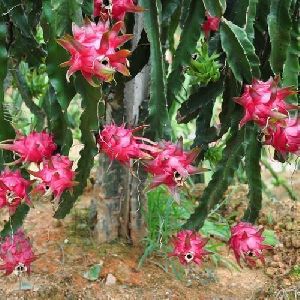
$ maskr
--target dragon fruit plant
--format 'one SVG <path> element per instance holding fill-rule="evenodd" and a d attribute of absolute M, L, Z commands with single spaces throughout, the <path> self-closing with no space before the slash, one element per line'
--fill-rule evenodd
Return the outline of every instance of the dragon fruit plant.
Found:
<path fill-rule="evenodd" d="M 196 148 L 190 151 L 183 151 L 183 140 L 182 138 L 178 140 L 177 145 L 170 142 L 162 141 L 158 144 L 159 151 L 152 153 L 153 159 L 145 162 L 145 170 L 150 173 L 153 177 L 152 182 L 149 188 L 153 188 L 161 184 L 165 184 L 169 189 L 174 196 L 177 194 L 177 189 L 183 186 L 185 181 L 190 175 L 197 174 L 201 172 L 205 171 L 205 169 L 195 167 L 192 164 L 198 156 L 200 149 Z"/>
<path fill-rule="evenodd" d="M 224 198 L 227 189 L 234 181 L 236 170 L 243 166 L 249 186 L 249 203 L 243 219 L 254 224 L 262 205 L 262 185 L 260 165 L 263 143 L 274 146 L 276 160 L 281 153 L 287 161 L 291 155 L 299 155 L 299 136 L 298 95 L 295 90 L 299 79 L 298 39 L 299 5 L 297 1 L 286 1 L 286 6 L 279 1 L 208 1 L 202 0 L 180 1 L 158 1 L 150 0 L 88 0 L 72 2 L 72 6 L 66 6 L 66 1 L 39 1 L 38 6 L 25 2 L 16 9 L 11 6 L 11 1 L 0 1 L 0 171 L 0 206 L 10 209 L 12 224 L 21 224 L 28 211 L 30 184 L 19 174 L 18 166 L 26 173 L 29 163 L 35 163 L 38 169 L 34 174 L 37 184 L 33 189 L 46 194 L 51 192 L 61 202 L 54 216 L 60 220 L 68 214 L 86 186 L 98 149 L 128 168 L 130 159 L 142 160 L 141 166 L 153 176 L 151 187 L 164 184 L 175 194 L 189 176 L 201 171 L 196 165 L 204 159 L 206 151 L 220 141 L 225 141 L 222 155 L 202 196 L 197 200 L 198 206 L 183 226 L 183 230 L 199 231 L 208 215 Z M 186 71 L 197 49 L 197 42 L 202 39 L 206 44 L 207 56 L 218 55 L 218 63 L 212 63 L 214 78 L 206 78 L 191 85 Z M 13 109 L 6 104 L 7 84 L 11 82 L 13 91 L 19 90 L 18 102 L 25 104 L 33 116 L 29 123 L 34 131 L 26 136 L 16 135 L 11 116 Z M 263 246 L 259 250 L 252 245 L 263 245 L 258 231 L 251 231 L 249 225 L 245 231 L 237 230 L 232 237 L 232 248 L 237 250 L 240 258 L 249 257 L 241 240 L 247 236 L 247 246 L 259 260 Z M 81 107 L 78 111 L 80 138 L 83 145 L 76 171 L 68 157 L 75 136 L 70 119 L 70 102 L 80 98 Z M 183 151 L 181 142 L 171 143 L 180 136 L 171 128 L 171 119 L 181 123 L 195 122 L 196 126 L 193 150 Z M 183 254 L 181 261 L 194 260 L 197 251 L 192 241 L 197 240 L 197 234 L 185 233 L 178 243 Z M 36 72 L 44 64 L 45 88 L 37 98 L 32 95 L 27 75 Z M 114 125 L 113 121 L 132 123 L 131 108 L 142 109 L 134 123 L 149 124 L 145 137 L 138 136 L 136 130 Z M 125 209 L 134 209 L 138 205 L 125 205 L 121 208 L 124 224 L 131 224 L 120 231 L 124 237 L 134 237 L 133 212 Z M 128 82 L 150 70 L 150 76 L 131 90 Z M 143 22 L 134 22 L 131 13 L 142 11 Z M 199 75 L 202 68 L 200 58 L 195 61 L 193 70 Z M 113 123 L 105 126 L 96 141 L 93 133 L 107 123 Z M 25 63 L 29 74 L 23 74 L 19 63 Z M 8 172 L 4 166 L 12 163 L 15 169 Z M 9 230 L 0 232 L 3 238 Z M 185 257 L 190 250 L 194 256 Z M 129 95 L 125 102 L 122 95 Z M 115 184 L 122 184 L 118 177 Z"/>
<path fill-rule="evenodd" d="M 39 163 L 43 161 L 43 159 L 49 158 L 53 153 L 57 147 L 54 141 L 53 135 L 49 134 L 45 132 L 37 132 L 33 131 L 28 136 L 24 136 L 19 134 L 18 133 L 16 139 L 11 141 L 11 144 L 0 144 L 0 149 L 3 149 L 15 152 L 21 158 L 15 162 L 25 162 L 31 163 L 29 162 Z"/>
<path fill-rule="evenodd" d="M 211 254 L 205 250 L 205 246 L 207 242 L 207 240 L 203 238 L 200 234 L 194 231 L 188 230 L 183 230 L 178 232 L 176 236 L 172 238 L 173 248 L 174 246 L 173 252 L 169 253 L 169 256 L 172 257 L 173 256 L 178 257 L 179 261 L 182 265 L 186 265 L 192 262 L 198 265 L 202 263 L 204 256 Z"/>
<path fill-rule="evenodd" d="M 65 190 L 69 190 L 76 185 L 75 179 L 75 173 L 72 169 L 73 162 L 69 160 L 68 156 L 63 156 L 59 154 L 52 156 L 57 147 L 53 139 L 53 135 L 43 132 L 32 132 L 27 136 L 20 136 L 11 144 L 2 144 L 2 149 L 16 152 L 21 158 L 14 163 L 23 162 L 33 162 L 37 163 L 40 170 L 36 172 L 28 170 L 29 173 L 42 181 L 37 186 L 34 191 L 47 192 L 52 192 L 56 199 L 59 199 L 62 194 Z M 0 193 L 1 197 L 0 208 L 7 206 L 9 209 L 10 213 L 14 213 L 16 209 L 24 199 L 29 206 L 31 203 L 27 192 L 31 184 L 28 180 L 24 179 L 19 171 L 11 171 L 7 169 L 0 173 Z M 43 167 L 41 168 L 40 163 L 42 162 Z"/>
<path fill-rule="evenodd" d="M 299 118 L 289 118 L 289 110 L 297 110 L 298 106 L 287 103 L 286 98 L 297 93 L 297 92 L 289 87 L 281 88 L 278 87 L 279 77 L 274 78 L 276 79 L 271 78 L 266 82 L 257 80 L 253 80 L 252 85 L 245 85 L 244 92 L 241 97 L 235 99 L 236 102 L 244 107 L 245 114 L 243 118 L 240 122 L 240 127 L 251 120 L 258 124 L 265 136 L 265 144 L 271 145 L 284 156 L 288 153 L 293 153 L 299 156 L 300 142 L 300 135 Z"/>
<path fill-rule="evenodd" d="M 206 19 L 204 23 L 202 24 L 202 28 L 205 34 L 205 37 L 208 39 L 210 35 L 210 32 L 213 32 L 218 31 L 220 22 L 220 18 L 215 16 L 211 16 L 208 11 L 207 13 L 206 11 Z"/>
<path fill-rule="evenodd" d="M 100 152 L 104 152 L 111 160 L 116 160 L 125 165 L 129 166 L 130 159 L 149 159 L 153 157 L 149 154 L 159 151 L 156 147 L 156 143 L 155 143 L 148 139 L 134 135 L 134 133 L 140 130 L 144 126 L 133 129 L 129 129 L 125 128 L 125 124 L 118 126 L 114 124 L 109 124 L 104 126 L 103 130 L 100 131 L 97 140 Z"/>
<path fill-rule="evenodd" d="M 136 0 L 94 0 L 94 16 L 96 17 L 100 17 L 100 19 L 105 20 L 111 18 L 118 21 L 124 21 L 126 13 L 134 13 L 143 12 L 144 10 L 142 7 L 137 5 Z"/>
<path fill-rule="evenodd" d="M 129 71 L 127 67 L 127 59 L 130 54 L 130 51 L 125 49 L 119 50 L 118 48 L 132 38 L 131 34 L 118 35 L 124 24 L 122 21 L 115 23 L 110 29 L 109 23 L 103 22 L 94 23 L 86 19 L 86 24 L 82 27 L 73 24 L 73 36 L 67 35 L 63 38 L 59 39 L 58 43 L 68 51 L 71 55 L 70 60 L 61 64 L 62 67 L 70 66 L 66 74 L 68 82 L 71 75 L 80 70 L 86 80 L 93 86 L 97 86 L 92 77 L 98 78 L 101 81 L 110 82 L 114 79 L 114 72 L 118 71 L 125 76 L 129 76 Z"/>
<path fill-rule="evenodd" d="M 245 112 L 244 116 L 240 122 L 240 126 L 242 126 L 246 123 L 252 120 L 253 121 L 263 128 L 266 126 L 271 125 L 279 120 L 286 118 L 288 115 L 289 110 L 296 109 L 299 107 L 290 104 L 285 101 L 287 97 L 296 93 L 297 92 L 289 87 L 281 88 L 278 87 L 279 77 L 274 78 L 276 79 L 271 78 L 265 82 L 258 80 L 254 79 L 251 85 L 245 85 L 244 92 L 241 97 L 235 98 L 235 101 L 239 104 L 243 106 Z"/>
<path fill-rule="evenodd" d="M 56 147 L 53 140 L 53 136 L 44 132 L 39 133 L 35 132 L 31 132 L 28 136 L 21 136 L 11 144 L 7 144 L 3 149 L 16 152 L 21 156 L 21 160 L 13 162 L 16 164 L 21 161 L 24 163 L 29 162 L 37 163 L 39 171 L 35 172 L 28 170 L 26 171 L 40 180 L 35 190 L 44 193 L 50 192 L 54 195 L 56 199 L 59 199 L 65 190 L 69 190 L 78 183 L 74 182 L 75 173 L 72 169 L 73 162 L 66 156 L 58 154 L 51 156 Z M 32 262 L 37 258 L 33 252 L 29 240 L 21 229 L 17 229 L 11 220 L 9 223 L 11 235 L 7 235 L 5 239 L 0 240 L 0 261 L 4 262 L 0 266 L 0 270 L 5 270 L 5 275 L 9 275 L 13 273 L 20 276 L 25 272 L 30 273 L 30 267 Z M 11 171 L 7 168 L 0 173 L 0 208 L 7 207 L 11 218 L 13 218 L 18 207 L 24 202 L 31 207 L 31 202 L 28 193 L 33 181 L 26 180 L 21 174 L 20 170 Z"/>
<path fill-rule="evenodd" d="M 240 262 L 241 258 L 243 259 L 248 266 L 253 267 L 256 265 L 255 259 L 259 259 L 263 263 L 265 263 L 263 252 L 263 250 L 268 249 L 273 249 L 270 246 L 263 244 L 264 238 L 262 235 L 263 229 L 259 229 L 250 223 L 245 222 L 241 222 L 231 228 L 231 236 L 229 242 L 229 246 L 233 251 L 237 261 L 240 266 Z"/>
<path fill-rule="evenodd" d="M 14 272 L 17 275 L 21 275 L 25 272 L 30 273 L 31 267 L 32 262 L 38 258 L 34 253 L 29 239 L 25 234 L 23 230 L 20 229 L 12 235 L 7 236 L 4 240 L 0 240 L 0 262 L 2 262 L 2 265 L 0 265 L 0 270 L 5 270 L 5 275 L 9 275 Z"/>
<path fill-rule="evenodd" d="M 196 148 L 190 151 L 183 151 L 183 140 L 181 137 L 176 144 L 170 142 L 164 141 L 157 143 L 143 137 L 134 136 L 133 133 L 141 129 L 140 127 L 133 129 L 126 129 L 124 124 L 119 127 L 114 124 L 104 125 L 103 130 L 99 132 L 98 140 L 99 150 L 104 153 L 112 160 L 118 161 L 126 166 L 130 166 L 130 159 L 138 159 L 142 161 L 147 172 L 154 176 L 149 188 L 151 189 L 161 184 L 165 184 L 178 201 L 178 188 L 183 186 L 186 179 L 191 175 L 205 171 L 205 169 L 196 167 L 192 165 L 198 155 L 200 150 Z"/>
<path fill-rule="evenodd" d="M 265 145 L 271 145 L 278 151 L 283 154 L 289 153 L 293 153 L 300 156 L 300 117 L 296 118 L 286 118 L 281 121 L 274 124 L 274 126 L 269 126 L 266 131 Z"/>
<path fill-rule="evenodd" d="M 28 194 L 28 190 L 31 182 L 22 177 L 21 172 L 17 170 L 18 171 L 13 171 L 6 169 L 0 173 L 0 209 L 4 207 L 8 207 L 9 213 L 13 214 L 18 206 L 24 201 L 29 205 L 32 205 Z"/>
<path fill-rule="evenodd" d="M 67 157 L 58 154 L 49 158 L 51 159 L 43 161 L 43 165 L 39 171 L 29 171 L 30 174 L 37 178 L 40 182 L 36 187 L 34 191 L 37 192 L 41 192 L 47 194 L 52 193 L 58 201 L 65 190 L 69 190 L 77 184 L 74 180 L 75 178 L 75 173 L 72 169 L 73 162 Z"/>

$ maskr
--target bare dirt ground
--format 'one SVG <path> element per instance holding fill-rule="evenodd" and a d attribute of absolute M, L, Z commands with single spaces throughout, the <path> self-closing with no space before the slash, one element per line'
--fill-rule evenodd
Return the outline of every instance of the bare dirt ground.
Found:
<path fill-rule="evenodd" d="M 110 244 L 96 245 L 91 237 L 83 238 L 81 234 L 76 235 L 71 229 L 75 218 L 68 217 L 62 223 L 52 218 L 53 212 L 51 205 L 46 201 L 35 203 L 35 207 L 28 216 L 25 223 L 25 228 L 33 243 L 35 251 L 40 257 L 33 263 L 31 276 L 22 278 L 24 289 L 28 286 L 28 290 L 19 290 L 19 279 L 13 276 L 0 277 L 0 300 L 11 299 L 117 299 L 215 299 L 300 299 L 300 286 L 299 277 L 290 274 L 296 264 L 300 265 L 300 202 L 296 203 L 288 199 L 284 191 L 279 189 L 274 192 L 280 201 L 270 202 L 261 214 L 260 223 L 275 229 L 280 239 L 281 245 L 268 253 L 266 266 L 259 266 L 254 269 L 244 268 L 239 271 L 232 271 L 223 266 L 216 267 L 209 259 L 201 267 L 191 266 L 182 280 L 177 280 L 172 272 L 166 273 L 156 263 L 156 258 L 147 261 L 141 269 L 137 269 L 137 264 L 144 249 L 130 246 L 118 241 Z M 82 276 L 94 264 L 102 265 L 100 277 L 97 281 L 89 281 Z M 83 198 L 83 203 L 88 204 L 90 198 L 87 192 Z M 300 184 L 295 179 L 294 188 L 300 191 Z M 233 257 L 224 249 L 224 256 Z M 272 212 L 272 221 L 270 221 L 270 212 Z"/>

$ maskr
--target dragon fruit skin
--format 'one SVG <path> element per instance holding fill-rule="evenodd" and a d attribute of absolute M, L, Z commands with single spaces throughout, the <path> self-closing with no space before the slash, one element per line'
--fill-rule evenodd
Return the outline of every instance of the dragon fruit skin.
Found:
<path fill-rule="evenodd" d="M 99 22 L 96 24 L 86 19 L 86 23 L 83 27 L 79 27 L 73 24 L 73 36 L 67 35 L 63 38 L 58 40 L 58 43 L 71 54 L 70 60 L 61 64 L 62 68 L 69 66 L 66 76 L 68 81 L 75 72 L 80 71 L 86 80 L 93 86 L 97 86 L 92 77 L 98 78 L 101 81 L 109 82 L 113 80 L 116 70 L 125 76 L 130 76 L 127 66 L 127 59 L 131 52 L 125 49 L 119 50 L 117 49 L 134 36 L 130 34 L 120 35 L 119 34 L 124 24 L 123 22 L 117 22 L 109 29 L 109 24 L 105 22 Z"/>
<path fill-rule="evenodd" d="M 56 149 L 57 147 L 53 139 L 53 135 L 49 134 L 45 132 L 37 132 L 35 131 L 26 136 L 18 136 L 16 140 L 11 144 L 0 144 L 0 148 L 3 149 L 16 152 L 20 157 L 23 162 L 31 162 L 38 163 L 42 162 L 44 158 L 49 158 Z"/>
<path fill-rule="evenodd" d="M 85 19 L 85 21 L 84 25 L 80 27 L 74 23 L 72 25 L 72 31 L 74 39 L 86 47 L 91 47 L 97 49 L 95 50 L 99 50 L 102 38 L 104 33 L 108 31 L 109 31 L 110 27 L 108 22 L 100 22 L 96 23 L 92 22 L 88 19 Z"/>
<path fill-rule="evenodd" d="M 297 106 L 292 105 L 285 102 L 285 98 L 296 93 L 297 92 L 288 87 L 282 88 L 278 88 L 279 77 L 275 77 L 275 79 L 271 78 L 266 82 L 254 79 L 251 85 L 245 85 L 244 92 L 241 97 L 235 98 L 236 102 L 244 107 L 245 114 L 240 123 L 240 128 L 247 122 L 252 120 L 258 124 L 259 126 L 264 127 L 273 120 L 276 121 L 286 117 L 288 113 L 288 110 L 297 109 Z"/>
<path fill-rule="evenodd" d="M 282 122 L 277 122 L 273 127 L 271 126 L 267 128 L 267 134 L 265 140 L 265 144 L 271 145 L 278 151 L 284 155 L 289 152 L 289 153 L 293 153 L 300 156 L 300 117 L 296 118 L 287 118 Z"/>
<path fill-rule="evenodd" d="M 212 16 L 208 13 L 206 13 L 206 19 L 202 25 L 202 30 L 204 31 L 206 38 L 208 38 L 210 34 L 211 31 L 218 31 L 220 22 L 220 19 L 221 18 Z"/>
<path fill-rule="evenodd" d="M 27 189 L 28 189 L 30 185 L 30 181 L 24 179 L 19 171 L 11 171 L 8 169 L 5 170 L 0 173 L 0 208 L 7 206 L 9 210 L 10 214 L 14 213 L 16 209 L 24 199 L 28 205 L 31 205 L 31 202 L 27 193 Z"/>
<path fill-rule="evenodd" d="M 199 153 L 201 149 L 196 148 L 188 152 L 183 150 L 183 140 L 179 139 L 177 145 L 170 142 L 162 141 L 157 147 L 161 150 L 151 154 L 155 158 L 145 162 L 145 170 L 154 176 L 149 188 L 153 188 L 161 184 L 165 184 L 170 190 L 172 194 L 176 193 L 176 189 L 181 186 L 183 186 L 185 180 L 188 176 L 202 172 L 205 169 L 198 168 L 191 165 L 191 163 L 195 160 Z"/>
<path fill-rule="evenodd" d="M 194 231 L 188 230 L 183 230 L 178 232 L 176 236 L 172 238 L 172 241 L 174 248 L 172 253 L 169 253 L 169 256 L 174 256 L 178 257 L 179 261 L 182 265 L 186 265 L 191 262 L 193 262 L 199 265 L 202 261 L 204 256 L 210 253 L 204 249 L 205 244 L 206 246 L 207 240 L 202 238 L 200 234 Z"/>
<path fill-rule="evenodd" d="M 60 199 L 61 195 L 65 190 L 70 189 L 77 184 L 74 180 L 75 176 L 75 172 L 72 169 L 73 162 L 69 160 L 68 156 L 63 156 L 58 154 L 53 156 L 47 161 L 43 161 L 43 166 L 40 170 L 36 172 L 32 171 L 27 171 L 31 174 L 37 178 L 39 178 L 42 182 L 38 184 L 34 191 L 37 192 L 41 192 L 46 193 L 48 189 L 52 192 L 56 199 Z"/>
<path fill-rule="evenodd" d="M 267 245 L 263 245 L 264 238 L 262 235 L 262 229 L 258 229 L 250 223 L 244 222 L 240 222 L 231 228 L 231 236 L 229 242 L 229 246 L 233 251 L 237 261 L 240 266 L 240 260 L 241 258 L 245 261 L 248 266 L 253 267 L 256 265 L 255 258 L 257 258 L 263 263 L 265 262 L 264 257 L 262 251 L 265 249 L 272 249 L 272 247 Z"/>
<path fill-rule="evenodd" d="M 102 9 L 102 0 L 94 0 L 93 5 L 94 3 L 93 16 L 96 17 L 100 17 Z"/>
<path fill-rule="evenodd" d="M 115 20 L 120 21 L 124 21 L 126 13 L 134 13 L 143 12 L 144 10 L 143 8 L 137 5 L 136 5 L 134 0 L 94 0 L 94 15 L 95 17 L 99 17 L 104 20 L 107 20 L 110 16 Z"/>
<path fill-rule="evenodd" d="M 15 271 L 17 274 L 21 271 L 27 271 L 27 273 L 30 273 L 31 265 L 32 262 L 38 258 L 33 252 L 29 238 L 26 237 L 22 229 L 20 229 L 11 236 L 7 236 L 4 241 L 0 243 L 0 260 L 2 260 L 4 264 L 0 265 L 0 270 L 5 270 L 5 275 L 9 275 Z"/>
<path fill-rule="evenodd" d="M 133 129 L 129 129 L 125 128 L 125 124 L 118 126 L 114 124 L 109 124 L 104 126 L 104 128 L 99 134 L 98 141 L 99 151 L 103 152 L 112 160 L 116 160 L 123 164 L 127 166 L 129 165 L 130 159 L 149 159 L 152 157 L 145 151 L 154 152 L 157 150 L 154 146 L 143 143 L 146 142 L 153 144 L 150 140 L 140 137 L 133 135 L 135 131 L 139 131 L 141 127 Z"/>

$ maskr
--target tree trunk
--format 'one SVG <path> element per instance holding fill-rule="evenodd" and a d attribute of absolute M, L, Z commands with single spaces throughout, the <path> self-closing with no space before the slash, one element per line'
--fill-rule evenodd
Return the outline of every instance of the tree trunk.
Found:
<path fill-rule="evenodd" d="M 103 198 L 97 199 L 93 201 L 90 207 L 90 217 L 97 220 L 91 222 L 96 224 L 94 228 L 94 236 L 99 243 L 108 242 L 116 239 L 119 234 L 119 227 L 120 225 L 119 220 L 121 201 L 121 196 L 123 193 L 124 186 L 122 182 L 126 174 L 124 168 L 116 161 L 112 161 L 103 154 L 100 154 L 99 166 L 97 176 L 96 186 L 95 189 L 100 188 L 100 195 L 103 194 Z M 113 119 L 117 124 L 123 120 L 123 110 L 118 105 L 114 105 L 107 101 L 106 107 L 106 123 L 111 123 Z"/>
<path fill-rule="evenodd" d="M 137 162 L 133 167 L 132 163 L 130 169 L 124 168 L 117 162 L 110 163 L 107 158 L 103 158 L 100 169 L 98 181 L 100 182 L 105 195 L 104 199 L 97 205 L 97 222 L 95 228 L 95 235 L 98 241 L 102 242 L 114 240 L 119 236 L 135 244 L 139 242 L 145 233 L 145 227 L 142 214 L 145 197 L 143 193 L 145 177 L 147 176 L 142 171 Z M 149 92 L 150 69 L 147 64 L 140 73 L 131 80 L 125 83 L 124 94 L 124 109 L 125 119 L 128 126 L 134 126 L 138 124 L 141 103 L 148 98 Z M 143 27 L 143 18 L 142 14 L 136 14 L 135 19 L 133 49 L 137 46 Z M 106 122 L 109 123 L 113 120 L 118 124 L 122 123 L 123 115 L 123 110 L 114 110 L 110 105 L 111 113 L 107 113 L 107 118 Z M 109 171 L 105 172 L 108 167 Z"/>

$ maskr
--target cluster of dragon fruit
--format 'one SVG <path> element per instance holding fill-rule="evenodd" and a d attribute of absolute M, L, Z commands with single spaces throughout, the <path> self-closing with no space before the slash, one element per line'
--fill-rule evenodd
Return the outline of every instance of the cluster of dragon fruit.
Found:
<path fill-rule="evenodd" d="M 31 193 L 38 192 L 45 194 L 51 193 L 58 200 L 64 191 L 73 187 L 76 183 L 74 179 L 75 173 L 72 169 L 72 161 L 66 156 L 54 153 L 57 147 L 51 134 L 44 132 L 33 132 L 26 136 L 19 136 L 10 143 L 0 144 L 2 149 L 13 151 L 19 158 L 13 163 L 17 164 L 21 163 L 35 179 L 30 181 L 24 178 L 19 170 L 15 171 L 7 169 L 0 174 L 0 198 L 1 208 L 7 207 L 10 214 L 14 213 L 16 209 L 23 201 L 30 205 L 29 188 L 33 185 Z M 133 135 L 138 129 L 126 129 L 125 126 L 106 125 L 99 135 L 98 140 L 99 150 L 104 153 L 113 160 L 117 160 L 125 166 L 130 166 L 131 159 L 140 159 L 144 164 L 145 170 L 154 176 L 150 188 L 163 184 L 167 185 L 173 194 L 177 189 L 183 185 L 184 181 L 189 175 L 197 173 L 202 170 L 191 165 L 199 152 L 198 148 L 188 152 L 183 150 L 181 139 L 177 144 L 165 141 L 157 143 L 145 138 Z M 0 257 L 3 262 L 0 268 L 4 270 L 6 275 L 13 273 L 19 275 L 25 272 L 30 272 L 30 265 L 37 257 L 33 252 L 30 242 L 23 230 L 19 229 L 18 231 L 4 239 L 0 245 Z M 232 234 L 229 244 L 233 250 L 238 262 L 243 258 L 249 266 L 255 266 L 255 258 L 263 259 L 262 250 L 268 248 L 263 242 L 262 231 L 247 223 L 240 223 L 231 229 Z M 169 256 L 177 256 L 182 264 L 193 262 L 200 264 L 204 256 L 210 253 L 204 249 L 207 242 L 199 233 L 188 230 L 180 231 L 173 239 L 174 250 Z M 34 164 L 38 170 L 34 172 L 28 168 Z"/>
<path fill-rule="evenodd" d="M 256 267 L 256 260 L 259 259 L 264 264 L 265 262 L 263 250 L 268 249 L 272 249 L 272 247 L 264 244 L 263 229 L 246 222 L 240 222 L 231 228 L 231 236 L 228 243 L 229 244 L 229 248 L 233 250 L 236 260 L 241 267 L 241 257 L 247 266 L 252 267 Z M 178 257 L 179 261 L 182 265 L 186 265 L 192 262 L 199 265 L 202 263 L 205 256 L 211 253 L 205 249 L 208 239 L 202 237 L 200 233 L 190 230 L 182 230 L 176 234 L 172 239 L 172 241 L 174 248 L 173 252 L 168 255 Z"/>
<path fill-rule="evenodd" d="M 119 48 L 133 37 L 131 34 L 121 34 L 125 29 L 124 22 L 125 14 L 144 11 L 134 0 L 94 0 L 94 16 L 97 22 L 87 19 L 82 27 L 73 24 L 73 36 L 68 35 L 58 41 L 71 55 L 71 59 L 61 65 L 69 67 L 67 74 L 68 81 L 75 72 L 80 71 L 85 79 L 92 85 L 97 86 L 99 82 L 111 82 L 116 71 L 129 77 L 128 62 L 129 50 Z M 33 132 L 26 136 L 17 135 L 16 139 L 1 144 L 0 148 L 13 152 L 18 158 L 13 164 L 23 164 L 18 170 L 6 168 L 0 175 L 0 208 L 6 207 L 10 215 L 14 213 L 19 205 L 24 202 L 31 206 L 30 194 L 39 193 L 46 195 L 52 194 L 58 202 L 64 191 L 72 189 L 76 184 L 75 173 L 72 169 L 73 162 L 66 156 L 54 154 L 57 149 L 53 136 L 45 132 Z M 192 165 L 201 150 L 197 148 L 190 151 L 184 151 L 182 138 L 176 144 L 169 141 L 156 142 L 134 134 L 145 126 L 129 130 L 124 125 L 107 124 L 99 133 L 97 140 L 99 150 L 112 160 L 116 160 L 130 168 L 132 160 L 140 161 L 145 170 L 153 177 L 149 188 L 154 188 L 162 184 L 166 185 L 174 197 L 178 197 L 178 189 L 184 185 L 187 177 L 205 170 Z M 251 85 L 247 85 L 243 95 L 235 101 L 244 106 L 246 114 L 241 122 L 241 126 L 251 120 L 257 123 L 266 135 L 265 143 L 273 145 L 275 149 L 283 153 L 289 152 L 299 154 L 300 137 L 299 133 L 300 119 L 288 118 L 288 112 L 296 107 L 285 102 L 285 98 L 295 92 L 288 88 L 278 88 L 278 78 L 263 82 L 255 79 Z M 239 265 L 242 258 L 248 266 L 255 266 L 257 258 L 264 262 L 263 250 L 270 248 L 263 243 L 262 229 L 248 223 L 241 222 L 231 228 L 231 237 L 228 244 L 233 251 Z M 31 264 L 37 257 L 33 252 L 30 241 L 21 228 L 17 231 L 3 239 L 0 244 L 0 258 L 3 263 L 0 270 L 5 270 L 5 274 L 29 272 Z M 168 255 L 178 257 L 180 263 L 184 265 L 193 262 L 199 265 L 209 253 L 205 248 L 207 241 L 197 231 L 183 230 L 171 239 L 175 249 Z M 210 32 L 218 30 L 220 19 L 207 15 L 206 20 L 202 26 L 205 36 L 209 39 Z M 26 179 L 20 169 L 25 170 L 32 176 L 32 180 Z M 29 169 L 34 165 L 35 169 Z"/>
<path fill-rule="evenodd" d="M 274 77 L 265 82 L 255 79 L 253 81 L 251 85 L 245 85 L 244 92 L 241 97 L 234 99 L 237 103 L 243 106 L 245 114 L 240 123 L 241 126 L 250 121 L 254 122 L 259 126 L 264 137 L 264 143 L 272 146 L 285 157 L 289 152 L 300 156 L 300 117 L 298 116 L 293 117 L 290 115 L 293 110 L 298 110 L 298 106 L 288 103 L 285 99 L 289 96 L 298 93 L 290 87 L 278 88 L 279 77 Z"/>
<path fill-rule="evenodd" d="M 33 206 L 29 196 L 36 194 L 48 195 L 53 194 L 54 200 L 59 200 L 64 191 L 71 188 L 76 185 L 75 179 L 75 173 L 72 169 L 73 162 L 66 156 L 58 154 L 54 154 L 57 148 L 52 135 L 45 132 L 32 132 L 26 136 L 18 134 L 15 140 L 10 140 L 0 144 L 0 148 L 6 150 L 11 151 L 19 158 L 12 163 L 19 169 L 12 169 L 6 168 L 0 175 L 0 209 L 7 208 L 10 215 L 14 214 L 18 206 L 24 202 L 28 205 Z M 37 258 L 34 254 L 28 236 L 27 238 L 22 228 L 13 233 L 0 243 L 0 258 L 4 264 L 0 265 L 0 269 L 5 271 L 7 276 L 13 272 L 19 275 L 25 272 L 30 272 L 30 264 Z M 24 173 L 30 174 L 26 179 Z M 32 178 L 27 179 L 31 175 Z"/>
<path fill-rule="evenodd" d="M 264 144 L 273 146 L 275 150 L 279 152 L 285 159 L 289 152 L 300 156 L 300 118 L 296 112 L 296 116 L 292 116 L 292 111 L 297 111 L 299 107 L 286 101 L 288 97 L 297 93 L 297 91 L 290 87 L 279 88 L 279 83 L 280 79 L 277 75 L 275 78 L 271 78 L 266 82 L 256 79 L 253 80 L 251 85 L 245 85 L 243 94 L 235 99 L 236 103 L 240 104 L 244 109 L 245 114 L 240 122 L 240 127 L 251 121 L 255 122 L 260 127 L 263 137 Z M 207 14 L 206 20 L 202 26 L 206 38 L 209 38 L 210 32 L 214 32 L 218 30 L 220 21 L 220 18 Z"/>
<path fill-rule="evenodd" d="M 185 181 L 189 176 L 203 171 L 203 169 L 192 165 L 200 151 L 198 148 L 188 151 L 184 151 L 181 138 L 176 144 L 169 141 L 161 141 L 157 143 L 143 137 L 135 136 L 134 133 L 142 127 L 131 129 L 126 129 L 125 125 L 117 126 L 114 123 L 109 125 L 105 125 L 103 130 L 99 133 L 98 140 L 99 150 L 104 153 L 112 160 L 116 160 L 125 166 L 130 167 L 130 162 L 132 159 L 139 160 L 142 164 L 147 172 L 152 176 L 152 181 L 149 188 L 153 188 L 163 184 L 167 186 L 174 198 L 179 197 L 178 190 L 184 185 Z M 264 264 L 263 250 L 271 248 L 264 244 L 263 229 L 257 228 L 249 223 L 241 222 L 231 228 L 231 237 L 229 241 L 229 247 L 233 250 L 238 263 L 240 264 L 241 257 L 249 267 L 255 267 L 257 258 Z M 198 232 L 190 230 L 181 230 L 172 240 L 174 247 L 174 251 L 168 255 L 178 257 L 180 263 L 184 265 L 193 262 L 199 265 L 205 256 L 209 254 L 205 247 L 207 240 L 202 237 Z"/>

